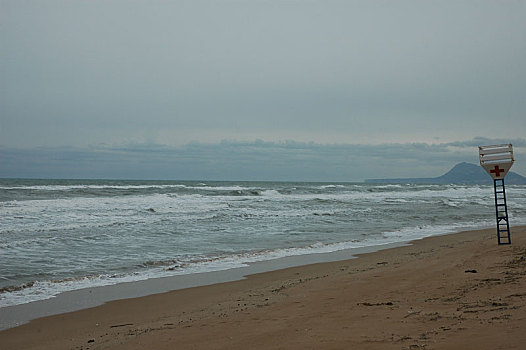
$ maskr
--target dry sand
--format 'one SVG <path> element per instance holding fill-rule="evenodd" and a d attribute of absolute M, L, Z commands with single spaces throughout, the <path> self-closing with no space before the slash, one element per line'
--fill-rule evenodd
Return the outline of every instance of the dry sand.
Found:
<path fill-rule="evenodd" d="M 35 320 L 25 325 L 0 332 L 0 349 L 9 349 L 524 349 L 526 342 L 526 227 L 513 227 L 511 247 L 496 245 L 495 229 L 467 232 L 418 240 L 412 245 L 362 255 L 358 259 L 305 266 L 254 275 L 244 280 L 182 290 L 133 299 L 114 301 L 98 307 Z"/>

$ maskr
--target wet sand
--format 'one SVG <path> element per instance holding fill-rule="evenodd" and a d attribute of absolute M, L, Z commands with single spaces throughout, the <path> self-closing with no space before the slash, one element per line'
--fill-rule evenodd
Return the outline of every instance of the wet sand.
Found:
<path fill-rule="evenodd" d="M 420 240 L 411 245 L 365 254 L 356 259 L 296 267 L 253 275 L 243 280 L 191 288 L 138 298 L 113 301 L 97 307 L 39 319 L 24 325 L 0 332 L 1 349 L 351 349 L 523 349 L 526 339 L 526 226 L 512 228 L 512 246 L 497 246 L 495 229 L 465 232 Z"/>

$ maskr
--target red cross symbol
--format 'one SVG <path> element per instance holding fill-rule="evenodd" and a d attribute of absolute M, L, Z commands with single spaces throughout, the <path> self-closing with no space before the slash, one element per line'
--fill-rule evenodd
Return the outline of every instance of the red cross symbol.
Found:
<path fill-rule="evenodd" d="M 504 169 L 500 169 L 498 165 L 497 164 L 493 170 L 490 170 L 490 173 L 495 173 L 496 175 L 496 177 L 500 177 L 500 173 L 505 171 Z"/>

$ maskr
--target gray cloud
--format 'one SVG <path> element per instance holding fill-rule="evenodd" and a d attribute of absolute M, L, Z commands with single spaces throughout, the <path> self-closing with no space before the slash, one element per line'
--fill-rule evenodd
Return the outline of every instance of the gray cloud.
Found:
<path fill-rule="evenodd" d="M 456 142 L 451 142 L 446 144 L 447 146 L 462 147 L 476 147 L 482 145 L 491 145 L 506 144 L 511 143 L 515 147 L 526 148 L 526 139 L 522 138 L 513 139 L 513 140 L 501 138 L 502 139 L 492 139 L 484 137 L 476 137 L 471 140 Z"/>
<path fill-rule="evenodd" d="M 217 144 L 190 143 L 183 146 L 171 146 L 156 144 L 131 144 L 119 147 L 109 146 L 70 149 L 66 148 L 43 148 L 26 150 L 9 148 L 0 148 L 0 177 L 101 178 L 203 180 L 279 180 L 302 181 L 361 181 L 366 178 L 399 177 L 429 177 L 441 175 L 457 163 L 463 161 L 478 163 L 478 152 L 475 145 L 499 143 L 503 140 L 477 138 L 473 140 L 437 144 L 415 143 L 371 145 L 357 144 L 321 144 L 290 141 L 280 142 L 267 142 L 260 140 L 246 142 L 227 140 Z M 506 140 L 514 143 L 517 161 L 513 171 L 526 174 L 526 143 L 524 139 Z"/>

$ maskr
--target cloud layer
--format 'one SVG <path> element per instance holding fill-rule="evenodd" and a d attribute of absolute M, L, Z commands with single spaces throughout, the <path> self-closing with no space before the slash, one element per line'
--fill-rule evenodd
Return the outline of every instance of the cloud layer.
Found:
<path fill-rule="evenodd" d="M 460 161 L 478 163 L 478 145 L 513 142 L 517 162 L 512 170 L 526 175 L 526 139 L 505 140 L 478 138 L 472 140 L 436 144 L 416 143 L 371 145 L 357 144 L 320 144 L 289 141 L 276 143 L 259 140 L 251 142 L 225 141 L 216 144 L 190 143 L 183 146 L 171 146 L 156 144 L 131 144 L 119 147 L 105 146 L 86 148 L 50 148 L 28 149 L 0 148 L 0 177 L 61 178 L 171 179 L 176 180 L 254 180 L 277 181 L 328 181 L 343 182 L 362 181 L 367 178 L 426 177 L 440 176 Z"/>

